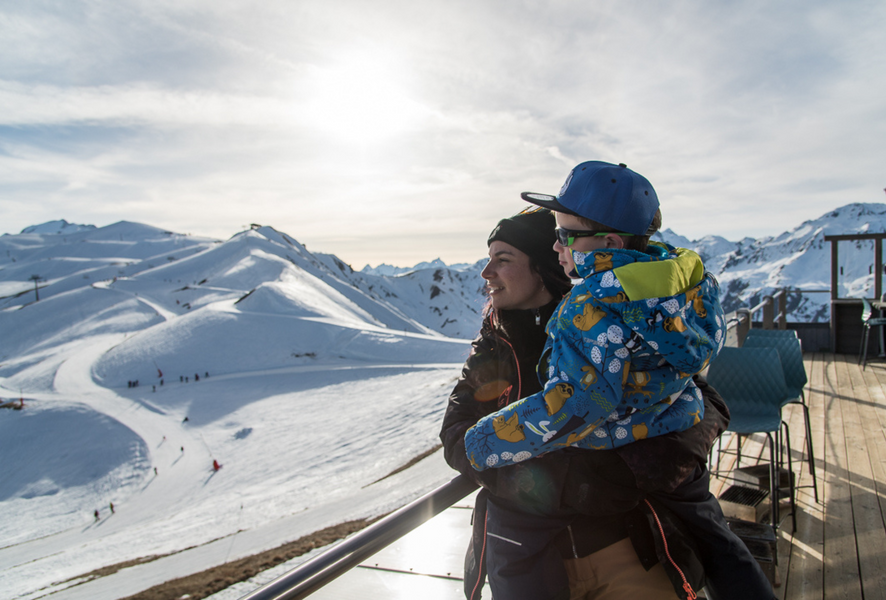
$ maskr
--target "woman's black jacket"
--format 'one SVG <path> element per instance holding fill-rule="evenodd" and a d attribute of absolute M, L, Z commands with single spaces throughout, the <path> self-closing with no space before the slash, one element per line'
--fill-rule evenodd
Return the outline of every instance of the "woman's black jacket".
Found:
<path fill-rule="evenodd" d="M 705 396 L 705 419 L 687 431 L 648 439 L 613 450 L 595 451 L 564 449 L 515 465 L 478 472 L 471 467 L 465 452 L 464 433 L 480 419 L 508 404 L 543 389 L 534 371 L 545 342 L 544 326 L 559 302 L 555 301 L 537 311 L 492 311 L 484 320 L 479 336 L 475 339 L 460 378 L 450 396 L 440 435 L 447 464 L 482 486 L 475 505 L 474 532 L 465 563 L 465 590 L 468 598 L 478 598 L 485 571 L 482 553 L 486 502 L 490 494 L 525 511 L 549 515 L 575 513 L 570 539 L 564 536 L 561 552 L 565 557 L 587 555 L 630 535 L 641 561 L 649 569 L 659 560 L 660 545 L 646 526 L 651 520 L 645 499 L 649 493 L 672 492 L 691 475 L 706 474 L 706 460 L 711 445 L 728 424 L 728 411 L 716 392 L 699 377 L 696 381 Z M 696 591 L 704 584 L 704 576 L 693 540 L 664 506 L 656 505 L 659 517 L 672 522 L 670 536 L 682 538 L 668 541 L 671 553 Z M 682 588 L 682 579 L 666 561 L 662 561 L 677 589 Z"/>

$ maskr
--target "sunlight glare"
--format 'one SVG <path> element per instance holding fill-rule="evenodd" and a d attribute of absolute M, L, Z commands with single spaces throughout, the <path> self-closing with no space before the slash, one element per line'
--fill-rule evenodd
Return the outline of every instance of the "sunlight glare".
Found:
<path fill-rule="evenodd" d="M 310 85 L 309 96 L 304 115 L 308 125 L 320 131 L 350 143 L 363 144 L 382 141 L 410 130 L 421 118 L 425 111 L 406 94 L 401 80 L 403 76 L 394 61 L 361 57 L 344 61 L 334 67 L 317 70 Z"/>

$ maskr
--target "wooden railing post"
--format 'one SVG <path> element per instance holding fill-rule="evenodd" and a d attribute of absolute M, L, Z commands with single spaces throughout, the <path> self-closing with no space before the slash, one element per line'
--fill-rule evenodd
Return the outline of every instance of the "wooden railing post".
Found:
<path fill-rule="evenodd" d="M 774 304 L 772 296 L 765 296 L 762 308 L 763 325 L 763 329 L 773 329 L 774 317 Z"/>
<path fill-rule="evenodd" d="M 738 347 L 742 346 L 751 326 L 752 315 L 750 310 L 746 308 L 740 308 L 735 312 L 739 318 L 739 321 L 736 327 L 736 330 L 738 342 Z"/>
<path fill-rule="evenodd" d="M 778 309 L 777 322 L 779 330 L 785 330 L 787 327 L 786 311 L 787 299 L 787 290 L 783 288 L 776 294 Z"/>

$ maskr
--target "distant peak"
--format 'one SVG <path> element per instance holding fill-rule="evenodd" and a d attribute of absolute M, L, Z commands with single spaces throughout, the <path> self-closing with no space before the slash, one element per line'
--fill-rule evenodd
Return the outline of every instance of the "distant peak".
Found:
<path fill-rule="evenodd" d="M 63 219 L 47 222 L 39 225 L 35 225 L 24 228 L 21 232 L 23 234 L 69 234 L 83 231 L 96 229 L 96 225 L 88 225 L 72 224 Z"/>

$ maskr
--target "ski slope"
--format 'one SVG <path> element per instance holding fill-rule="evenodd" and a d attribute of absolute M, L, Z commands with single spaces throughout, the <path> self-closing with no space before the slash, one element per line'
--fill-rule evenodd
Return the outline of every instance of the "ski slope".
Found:
<path fill-rule="evenodd" d="M 121 598 L 160 583 L 277 546 L 344 520 L 380 515 L 423 494 L 454 476 L 438 453 L 393 477 L 384 476 L 435 446 L 445 404 L 469 349 L 468 340 L 446 337 L 338 277 L 296 246 L 250 231 L 224 243 L 187 239 L 135 224 L 117 224 L 111 233 L 96 228 L 47 234 L 38 229 L 3 241 L 15 260 L 3 265 L 4 289 L 21 288 L 0 301 L 0 399 L 23 399 L 23 410 L 0 410 L 0 589 L 4 598 Z M 21 273 L 53 273 L 41 285 L 38 303 Z M 87 578 L 95 569 L 143 559 L 152 559 L 111 574 Z"/>
<path fill-rule="evenodd" d="M 56 371 L 52 390 L 29 394 L 24 411 L 3 415 L 4 441 L 7 426 L 24 426 L 29 433 L 41 428 L 41 436 L 21 450 L 29 457 L 19 468 L 41 471 L 42 495 L 5 501 L 2 536 L 6 543 L 0 551 L 2 587 L 15 598 L 41 598 L 54 591 L 52 598 L 118 598 L 167 580 L 274 547 L 321 528 L 346 520 L 389 511 L 447 480 L 452 474 L 436 454 L 418 477 L 404 474 L 372 485 L 407 460 L 433 446 L 446 400 L 461 364 L 403 364 L 352 362 L 205 378 L 198 383 L 170 383 L 153 393 L 143 384 L 133 390 L 103 388 L 91 376 L 92 364 L 122 336 L 101 336 L 71 347 Z M 76 438 L 102 441 L 92 448 L 92 461 L 108 473 L 90 485 L 62 488 L 49 482 L 43 465 L 65 450 L 67 420 L 53 417 L 75 411 L 86 415 L 77 420 Z M 158 561 L 137 567 L 138 577 L 123 572 L 79 586 L 77 577 L 102 566 L 157 554 L 176 553 L 193 548 L 169 561 Z M 211 467 L 214 458 L 224 466 L 215 473 Z M 91 513 L 97 507 L 102 515 L 96 522 Z M 182 423 L 185 412 L 195 415 Z"/>

